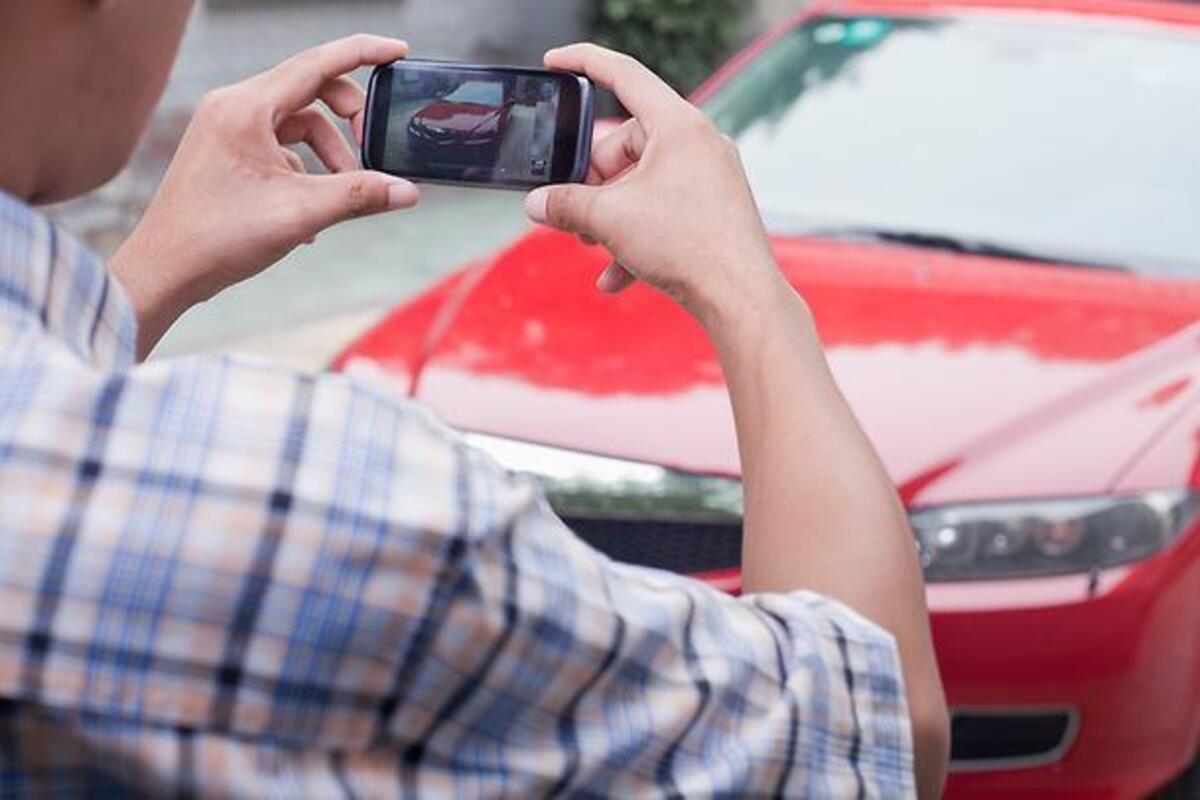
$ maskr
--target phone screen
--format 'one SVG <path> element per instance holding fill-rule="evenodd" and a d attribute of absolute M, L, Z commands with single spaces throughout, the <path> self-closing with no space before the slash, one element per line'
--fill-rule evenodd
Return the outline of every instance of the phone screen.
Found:
<path fill-rule="evenodd" d="M 365 154 L 370 166 L 397 175 L 423 180 L 519 187 L 528 187 L 579 179 L 586 175 L 586 150 L 581 160 L 581 147 L 590 147 L 590 112 L 584 112 L 585 89 L 577 76 L 546 71 L 463 66 L 427 62 L 403 61 L 377 71 L 372 83 L 371 116 Z"/>

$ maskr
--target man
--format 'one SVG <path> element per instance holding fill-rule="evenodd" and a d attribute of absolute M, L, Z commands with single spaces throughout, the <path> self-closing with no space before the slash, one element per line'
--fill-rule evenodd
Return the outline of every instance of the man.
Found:
<path fill-rule="evenodd" d="M 544 189 L 529 196 L 530 218 L 602 243 L 615 257 L 599 288 L 617 292 L 638 278 L 670 293 L 704 325 L 721 355 L 736 412 L 747 501 L 744 599 L 728 598 L 685 579 L 615 564 L 587 548 L 559 523 L 529 480 L 506 473 L 403 398 L 340 376 L 309 376 L 228 356 L 139 365 L 178 316 L 346 218 L 412 206 L 419 195 L 409 182 L 358 170 L 352 151 L 319 103 L 361 131 L 364 97 L 348 72 L 406 56 L 404 43 L 364 35 L 317 48 L 242 84 L 213 93 L 201 105 L 154 203 L 108 268 L 30 208 L 95 189 L 124 164 L 162 88 L 191 6 L 190 0 L 41 0 L 0 5 L 0 509 L 0 769 L 4 796 L 384 797 L 401 796 L 937 796 L 945 773 L 947 726 L 913 541 L 890 483 L 829 377 L 807 309 L 779 276 L 734 149 L 698 112 L 633 60 L 585 44 L 548 53 L 547 66 L 583 72 L 618 94 L 635 117 L 596 147 L 589 185 Z M 332 173 L 310 176 L 284 145 L 308 144 Z"/>

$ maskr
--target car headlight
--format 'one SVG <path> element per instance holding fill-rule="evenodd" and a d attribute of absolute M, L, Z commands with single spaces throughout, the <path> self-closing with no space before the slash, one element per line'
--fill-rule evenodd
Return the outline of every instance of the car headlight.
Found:
<path fill-rule="evenodd" d="M 489 118 L 476 127 L 472 132 L 475 136 L 484 135 L 493 135 L 497 133 L 499 129 L 499 118 L 494 116 Z"/>
<path fill-rule="evenodd" d="M 966 504 L 915 510 L 910 517 L 927 579 L 931 582 L 1012 578 L 1088 572 L 1140 560 L 1160 550 L 1186 528 L 1200 512 L 1200 497 L 1185 491 L 1162 491 L 1126 496 Z M 555 511 L 567 519 L 614 519 L 740 525 L 743 511 L 743 485 L 736 479 L 687 473 L 656 465 L 471 433 L 467 442 L 489 453 L 504 467 L 538 477 Z"/>
<path fill-rule="evenodd" d="M 1155 553 L 1178 535 L 1194 518 L 1200 505 L 1192 494 L 1182 491 L 1165 491 L 1126 496 L 1038 501 L 969 504 L 917 511 L 910 516 L 927 578 L 931 581 L 972 580 L 1086 572 L 1136 561 Z"/>
<path fill-rule="evenodd" d="M 681 472 L 653 464 L 602 456 L 478 434 L 467 434 L 468 443 L 486 452 L 507 469 L 532 475 L 540 480 L 548 500 L 559 515 L 568 518 L 644 519 L 648 521 L 740 523 L 743 505 L 741 482 L 735 479 Z"/>
<path fill-rule="evenodd" d="M 409 122 L 409 130 L 414 133 L 421 134 L 427 133 L 442 134 L 446 132 L 441 126 L 421 121 L 415 118 Z"/>

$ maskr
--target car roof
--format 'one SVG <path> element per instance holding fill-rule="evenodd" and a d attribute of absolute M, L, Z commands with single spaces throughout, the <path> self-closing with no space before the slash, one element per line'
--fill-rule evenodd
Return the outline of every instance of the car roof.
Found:
<path fill-rule="evenodd" d="M 1155 23 L 1200 29 L 1200 2 L 1193 0 L 816 0 L 747 46 L 697 88 L 689 98 L 698 105 L 706 102 L 723 85 L 771 44 L 811 18 L 825 14 L 848 15 L 940 16 L 979 12 L 1009 12 L 1056 17 L 1064 15 L 1093 16 L 1111 20 Z"/>
<path fill-rule="evenodd" d="M 1200 27 L 1200 2 L 1181 0 L 818 0 L 795 15 L 783 28 L 788 28 L 817 13 L 867 14 L 874 13 L 917 14 L 936 14 L 977 11 L 1017 11 L 1030 13 L 1061 14 L 1108 17 Z"/>
<path fill-rule="evenodd" d="M 814 13 L 854 13 L 935 14 L 982 10 L 1015 11 L 1032 13 L 1093 15 L 1200 27 L 1200 3 L 1177 0 L 820 0 L 791 19 L 788 27 Z"/>

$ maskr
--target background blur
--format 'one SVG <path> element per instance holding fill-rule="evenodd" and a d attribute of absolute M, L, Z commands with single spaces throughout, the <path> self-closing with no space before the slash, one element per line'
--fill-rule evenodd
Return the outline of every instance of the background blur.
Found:
<path fill-rule="evenodd" d="M 407 38 L 415 56 L 487 63 L 537 65 L 547 48 L 580 39 L 594 39 L 639 56 L 686 93 L 750 38 L 800 9 L 804 0 L 393 0 L 200 0 L 163 102 L 132 164 L 119 178 L 92 197 L 55 208 L 54 215 L 104 254 L 111 253 L 138 219 L 167 166 L 197 101 L 207 90 L 246 78 L 311 45 L 356 32 L 374 32 Z M 518 193 L 426 187 L 419 211 L 346 224 L 290 256 L 282 265 L 186 315 L 154 354 L 158 357 L 229 348 L 260 353 L 307 369 L 321 368 L 344 345 L 379 319 L 386 310 L 448 272 L 518 236 L 526 227 Z"/>

